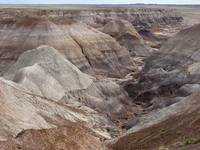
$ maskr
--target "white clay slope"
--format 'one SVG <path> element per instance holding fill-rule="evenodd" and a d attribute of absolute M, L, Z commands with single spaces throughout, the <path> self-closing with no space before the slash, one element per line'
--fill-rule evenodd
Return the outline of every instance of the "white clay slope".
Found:
<path fill-rule="evenodd" d="M 18 83 L 23 85 L 32 92 L 41 96 L 52 99 L 56 100 L 60 100 L 64 96 L 66 92 L 84 89 L 88 88 L 93 82 L 92 77 L 83 73 L 76 67 L 66 59 L 53 48 L 46 46 L 41 46 L 36 49 L 24 52 L 19 58 L 17 62 L 12 66 L 4 76 L 7 79 L 12 80 Z"/>

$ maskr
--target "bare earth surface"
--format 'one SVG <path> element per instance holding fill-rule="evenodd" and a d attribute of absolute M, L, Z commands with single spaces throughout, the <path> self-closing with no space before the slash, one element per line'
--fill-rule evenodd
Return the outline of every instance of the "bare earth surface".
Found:
<path fill-rule="evenodd" d="M 0 131 L 0 150 L 96 150 L 180 150 L 184 149 L 191 150 L 198 150 L 200 141 L 200 105 L 199 101 L 200 81 L 200 24 L 200 6 L 156 5 L 139 5 L 0 5 L 0 12 Z"/>

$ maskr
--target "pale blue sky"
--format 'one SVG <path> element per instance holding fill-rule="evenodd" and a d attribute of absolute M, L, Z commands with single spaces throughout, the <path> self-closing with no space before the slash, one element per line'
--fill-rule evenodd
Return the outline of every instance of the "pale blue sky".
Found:
<path fill-rule="evenodd" d="M 200 4 L 200 0 L 0 0 L 0 4 L 39 4 L 43 3 L 48 4 L 67 4 L 126 4 L 143 3 L 149 3 L 166 4 Z"/>

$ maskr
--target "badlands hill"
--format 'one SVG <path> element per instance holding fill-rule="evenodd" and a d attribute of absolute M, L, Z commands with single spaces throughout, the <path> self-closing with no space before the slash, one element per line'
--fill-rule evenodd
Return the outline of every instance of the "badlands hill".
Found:
<path fill-rule="evenodd" d="M 141 56 L 146 57 L 151 55 L 151 51 L 150 47 L 145 46 L 144 41 L 140 34 L 139 34 L 131 23 L 125 20 L 114 20 L 110 21 L 104 26 L 102 31 L 110 35 L 115 38 L 118 43 L 122 46 L 126 48 L 130 53 L 131 56 Z"/>
<path fill-rule="evenodd" d="M 112 122 L 114 121 L 125 120 L 123 119 L 139 109 L 132 104 L 126 92 L 117 84 L 111 80 L 101 79 L 95 78 L 83 73 L 55 49 L 48 46 L 41 46 L 36 49 L 26 51 L 20 56 L 18 60 L 4 75 L 7 80 L 1 78 L 1 84 L 2 88 L 1 93 L 1 101 L 3 109 L 1 112 L 2 118 L 1 133 L 1 138 L 4 139 L 14 136 L 26 129 L 42 129 L 62 126 L 69 122 L 78 122 L 90 128 L 101 138 L 108 139 L 114 135 L 107 128 L 115 129 L 117 126 Z"/>
<path fill-rule="evenodd" d="M 81 9 L 71 9 L 43 8 L 37 9 L 33 8 L 27 9 L 17 8 L 0 10 L 0 107 L 0 149 L 4 150 L 23 149 L 27 150 L 32 149 L 44 150 L 59 149 L 83 150 L 104 149 L 123 150 L 142 149 L 146 150 L 157 149 L 175 149 L 191 147 L 198 147 L 199 139 L 199 96 L 198 92 L 200 88 L 199 81 L 199 25 L 185 29 L 166 41 L 170 37 L 178 31 L 185 27 L 182 23 L 183 18 L 174 10 L 155 8 L 117 8 Z"/>
<path fill-rule="evenodd" d="M 5 24 L 2 26 L 1 35 L 1 44 L 0 48 L 1 50 L 0 54 L 2 62 L 2 71 L 7 69 L 12 63 L 16 61 L 20 54 L 27 50 L 36 48 L 41 45 L 48 45 L 53 47 L 60 51 L 68 59 L 77 66 L 83 71 L 87 73 L 94 74 L 93 72 L 99 74 L 103 74 L 113 76 L 122 76 L 129 72 L 130 72 L 132 64 L 128 52 L 124 49 L 113 39 L 110 36 L 100 32 L 86 25 L 78 24 L 75 23 L 70 25 L 57 25 L 50 21 L 45 17 L 26 17 L 20 19 L 15 23 L 9 25 Z"/>
<path fill-rule="evenodd" d="M 146 64 L 143 70 L 138 86 L 142 86 L 144 92 L 140 92 L 140 96 L 145 98 L 145 95 L 153 95 L 149 97 L 151 101 L 152 96 L 159 95 L 174 95 L 184 96 L 188 95 L 189 89 L 193 90 L 198 87 L 199 79 L 198 74 L 199 76 L 199 47 L 200 49 L 199 37 L 200 25 L 196 25 L 181 31 L 175 36 L 173 37 L 161 47 L 159 53 L 155 54 L 147 60 Z M 196 83 L 195 87 L 193 85 Z"/>
<path fill-rule="evenodd" d="M 137 31 L 141 33 L 144 31 L 150 33 L 158 26 L 166 26 L 174 23 L 178 24 L 182 21 L 182 17 L 177 14 L 174 10 L 156 9 L 110 9 L 85 10 L 77 9 L 73 10 L 69 9 L 24 9 L 17 8 L 13 9 L 2 9 L 0 12 L 1 19 L 0 20 L 1 35 L 0 41 L 1 43 L 0 48 L 1 68 L 0 72 L 2 74 L 16 61 L 20 54 L 29 49 L 33 49 L 41 45 L 49 45 L 60 51 L 70 61 L 85 73 L 110 76 L 111 77 L 122 77 L 134 70 L 133 63 L 130 58 L 129 54 L 126 50 L 143 56 L 149 55 L 148 48 L 141 42 L 142 38 L 138 35 Z M 116 37 L 117 43 L 115 39 L 108 35 L 112 25 L 117 26 L 115 32 L 120 36 Z M 118 27 L 122 25 L 125 30 L 119 30 Z M 114 20 L 125 20 L 123 21 L 116 21 Z M 104 30 L 107 34 L 103 34 Z M 141 53 L 144 51 L 145 54 Z"/>
<path fill-rule="evenodd" d="M 4 78 L 15 81 L 16 82 L 22 84 L 28 88 L 31 92 L 50 99 L 60 100 L 65 94 L 67 92 L 78 90 L 86 89 L 91 85 L 93 81 L 91 77 L 83 73 L 79 70 L 59 53 L 54 49 L 50 47 L 46 46 L 41 46 L 34 50 L 30 50 L 25 52 L 21 55 L 16 63 L 9 69 L 7 73 L 5 73 Z"/>
<path fill-rule="evenodd" d="M 200 47 L 199 42 L 200 25 L 196 25 L 179 32 L 176 36 L 172 37 L 169 41 L 164 44 L 159 53 L 154 55 L 148 59 L 143 71 L 141 78 L 138 83 L 128 83 L 125 87 L 132 96 L 133 100 L 141 103 L 146 107 L 145 111 L 136 121 L 132 120 L 126 125 L 130 129 L 127 134 L 122 136 L 118 140 L 111 144 L 113 149 L 121 149 L 123 144 L 123 148 L 128 149 L 154 149 L 158 148 L 179 149 L 185 146 L 194 144 L 194 146 L 188 146 L 188 149 L 192 148 L 196 149 L 200 148 L 195 144 L 199 143 L 199 119 L 198 115 L 199 107 L 199 66 L 199 51 Z M 128 144 L 124 147 L 125 143 L 130 143 Z M 139 92 L 137 96 L 137 91 Z M 135 95 L 132 93 L 135 92 Z"/>

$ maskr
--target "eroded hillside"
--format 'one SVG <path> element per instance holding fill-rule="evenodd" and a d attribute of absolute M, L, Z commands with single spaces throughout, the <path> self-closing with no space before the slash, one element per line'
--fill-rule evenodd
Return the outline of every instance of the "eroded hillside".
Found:
<path fill-rule="evenodd" d="M 110 148 L 122 150 L 135 149 L 154 149 L 165 146 L 169 148 L 178 148 L 185 145 L 183 136 L 190 138 L 194 141 L 198 141 L 198 135 L 194 136 L 194 129 L 198 134 L 198 94 L 194 94 L 199 91 L 199 60 L 198 56 L 199 44 L 199 25 L 184 30 L 183 18 L 175 9 L 147 8 L 134 8 L 123 8 L 73 9 L 43 8 L 2 8 L 0 12 L 0 99 L 1 108 L 0 113 L 0 149 L 4 150 L 23 149 L 27 150 L 31 149 L 46 150 L 56 149 L 89 150 L 97 149 L 101 150 Z M 160 130 L 164 135 L 163 141 L 160 140 Z M 180 130 L 180 134 L 174 135 L 175 130 Z M 174 126 L 165 126 L 170 123 Z M 177 121 L 183 122 L 177 125 Z M 194 122 L 190 126 L 189 122 Z"/>

